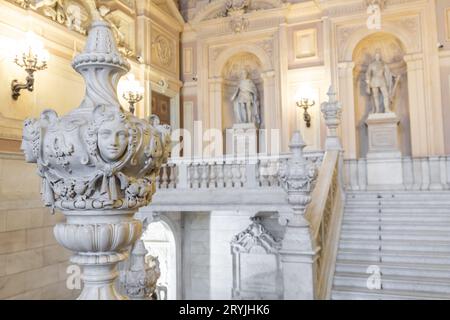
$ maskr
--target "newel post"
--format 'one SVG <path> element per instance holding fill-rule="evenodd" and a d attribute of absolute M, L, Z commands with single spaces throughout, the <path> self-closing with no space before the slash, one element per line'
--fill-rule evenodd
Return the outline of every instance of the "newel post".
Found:
<path fill-rule="evenodd" d="M 342 105 L 336 98 L 336 93 L 333 87 L 334 86 L 330 86 L 327 94 L 329 98 L 327 102 L 323 102 L 321 105 L 321 111 L 323 114 L 327 128 L 328 128 L 328 132 L 325 144 L 325 150 L 342 150 L 342 146 L 338 134 L 337 129 L 340 124 L 341 120 Z"/>
<path fill-rule="evenodd" d="M 315 277 L 314 264 L 316 257 L 316 252 L 314 248 L 308 221 L 304 217 L 305 210 L 307 206 L 311 201 L 311 193 L 315 181 L 317 177 L 317 169 L 315 165 L 304 157 L 303 152 L 305 145 L 300 132 L 296 130 L 291 140 L 289 147 L 292 153 L 287 162 L 281 164 L 279 175 L 283 187 L 286 191 L 289 203 L 293 209 L 291 213 L 280 216 L 280 223 L 286 227 L 286 228 L 280 251 L 279 251 L 282 263 L 284 290 L 284 299 L 314 299 L 314 281 Z"/>

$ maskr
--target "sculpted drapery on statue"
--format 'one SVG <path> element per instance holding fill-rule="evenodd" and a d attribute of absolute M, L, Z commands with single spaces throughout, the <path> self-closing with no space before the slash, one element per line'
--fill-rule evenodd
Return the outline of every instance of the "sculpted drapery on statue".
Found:
<path fill-rule="evenodd" d="M 93 21 L 90 27 L 84 51 L 74 58 L 72 65 L 83 77 L 86 83 L 85 97 L 78 108 L 59 118 L 54 110 L 44 110 L 39 119 L 27 119 L 24 124 L 22 148 L 27 162 L 37 163 L 39 174 L 42 178 L 42 195 L 45 205 L 62 211 L 66 218 L 66 222 L 57 224 L 53 231 L 58 242 L 75 253 L 70 261 L 84 267 L 82 278 L 84 286 L 79 299 L 125 299 L 114 288 L 114 281 L 117 276 L 115 269 L 117 263 L 127 258 L 126 249 L 141 235 L 142 223 L 132 218 L 134 213 L 139 207 L 149 204 L 153 192 L 152 181 L 170 152 L 170 127 L 161 124 L 154 118 L 149 121 L 138 118 L 122 108 L 118 100 L 116 91 L 118 79 L 130 69 L 128 61 L 119 53 L 110 25 L 98 14 L 94 0 L 85 1 L 90 11 Z"/>
<path fill-rule="evenodd" d="M 365 80 L 367 86 L 366 88 L 367 94 L 373 97 L 374 108 L 371 113 L 382 113 L 381 104 L 381 100 L 383 101 L 384 109 L 384 113 L 392 113 L 392 104 L 394 96 L 400 80 L 400 76 L 394 75 L 387 64 L 382 59 L 380 51 L 377 50 L 373 61 L 368 65 Z"/>
<path fill-rule="evenodd" d="M 231 98 L 233 105 L 234 117 L 235 123 L 254 123 L 258 128 L 261 122 L 259 110 L 259 97 L 257 88 L 254 82 L 249 78 L 249 74 L 247 70 L 243 70 L 241 73 L 241 79 L 237 88 Z"/>

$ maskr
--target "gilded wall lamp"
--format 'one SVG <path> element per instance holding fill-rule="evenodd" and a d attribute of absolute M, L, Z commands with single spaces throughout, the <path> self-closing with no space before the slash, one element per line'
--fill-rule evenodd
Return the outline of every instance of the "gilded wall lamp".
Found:
<path fill-rule="evenodd" d="M 135 111 L 135 104 L 142 100 L 143 99 L 144 89 L 140 84 L 135 78 L 133 74 L 129 74 L 125 80 L 123 81 L 122 88 L 123 92 L 122 96 L 129 104 L 129 110 L 133 115 Z"/>
<path fill-rule="evenodd" d="M 17 100 L 20 95 L 20 90 L 25 89 L 32 92 L 34 88 L 34 72 L 46 69 L 49 56 L 48 52 L 44 48 L 43 43 L 38 39 L 34 33 L 28 31 L 25 41 L 18 46 L 15 56 L 14 61 L 17 65 L 24 69 L 27 73 L 26 82 L 21 84 L 17 79 L 12 80 L 11 86 L 13 99 Z"/>
<path fill-rule="evenodd" d="M 300 101 L 296 102 L 296 105 L 304 110 L 303 118 L 308 128 L 311 126 L 311 117 L 309 113 L 308 112 L 308 108 L 309 108 L 315 105 L 315 101 L 314 100 L 310 100 L 307 98 L 301 98 Z"/>

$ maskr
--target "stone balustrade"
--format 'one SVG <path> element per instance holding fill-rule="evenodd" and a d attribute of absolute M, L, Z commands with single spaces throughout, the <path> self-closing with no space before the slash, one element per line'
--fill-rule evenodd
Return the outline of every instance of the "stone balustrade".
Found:
<path fill-rule="evenodd" d="M 403 174 L 403 184 L 396 187 L 396 189 L 403 190 L 446 190 L 450 188 L 450 156 L 434 156 L 430 157 L 420 157 L 416 158 L 408 157 L 402 157 L 401 161 Z M 370 190 L 371 186 L 367 182 L 367 167 L 365 158 L 359 159 L 344 160 L 345 182 L 347 190 Z M 390 184 L 389 188 L 394 188 Z"/>
<path fill-rule="evenodd" d="M 278 176 L 278 170 L 281 164 L 289 159 L 289 154 L 283 154 L 278 156 L 271 156 L 259 155 L 255 157 L 245 158 L 229 157 L 198 159 L 171 158 L 168 163 L 162 166 L 160 175 L 156 177 L 155 185 L 160 192 L 165 189 L 209 189 L 224 188 L 228 189 L 245 188 L 253 188 L 280 187 L 280 182 Z M 319 168 L 322 161 L 324 152 L 320 151 L 316 152 L 306 152 L 305 157 L 309 160 L 313 161 Z"/>

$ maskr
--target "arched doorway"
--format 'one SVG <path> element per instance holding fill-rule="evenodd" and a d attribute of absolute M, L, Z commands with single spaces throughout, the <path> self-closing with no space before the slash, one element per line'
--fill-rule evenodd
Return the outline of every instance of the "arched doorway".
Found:
<path fill-rule="evenodd" d="M 159 258 L 161 276 L 158 281 L 158 286 L 165 288 L 167 293 L 167 297 L 161 297 L 162 299 L 175 300 L 177 297 L 177 284 L 176 251 L 176 245 L 174 235 L 169 225 L 165 222 L 161 220 L 156 222 L 150 223 L 142 235 L 142 239 L 147 250 L 148 250 L 148 254 Z"/>

